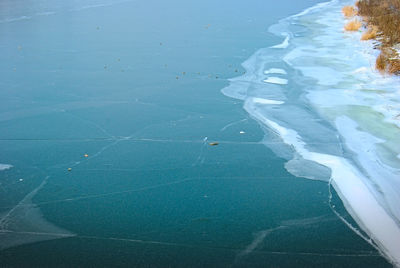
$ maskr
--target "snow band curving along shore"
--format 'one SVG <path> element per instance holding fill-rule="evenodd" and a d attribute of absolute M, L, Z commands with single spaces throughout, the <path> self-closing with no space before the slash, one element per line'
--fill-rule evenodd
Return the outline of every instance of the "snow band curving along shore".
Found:
<path fill-rule="evenodd" d="M 329 187 L 333 186 L 358 226 L 353 226 L 337 213 L 348 226 L 373 246 L 395 266 L 400 266 L 400 81 L 398 76 L 383 75 L 375 69 L 377 57 L 384 51 L 386 45 L 379 45 L 375 39 L 365 38 L 365 33 L 374 28 L 373 20 L 370 20 L 365 31 L 358 30 L 366 23 L 360 20 L 357 31 L 344 30 L 359 12 L 366 12 L 363 5 L 364 1 L 360 1 L 347 18 L 343 18 L 342 7 L 355 5 L 353 1 L 336 0 L 319 4 L 298 14 L 282 20 L 277 24 L 270 27 L 270 32 L 283 38 L 283 43 L 260 49 L 241 65 L 247 70 L 244 75 L 230 79 L 230 84 L 222 90 L 223 94 L 244 101 L 244 108 L 265 130 L 265 145 L 269 147 L 279 156 L 287 160 L 286 169 L 295 176 L 326 181 Z M 396 73 L 391 68 L 387 66 L 387 72 Z"/>

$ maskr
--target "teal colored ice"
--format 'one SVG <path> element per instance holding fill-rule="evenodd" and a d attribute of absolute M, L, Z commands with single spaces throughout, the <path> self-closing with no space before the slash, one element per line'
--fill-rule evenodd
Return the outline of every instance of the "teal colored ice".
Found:
<path fill-rule="evenodd" d="M 235 80 L 240 84 L 249 82 L 237 78 L 250 73 L 243 63 L 260 49 L 281 44 L 286 38 L 269 32 L 269 27 L 320 2 L 316 0 L 283 1 L 134 1 L 59 1 L 5 0 L 0 3 L 0 180 L 0 267 L 392 267 L 382 254 L 346 225 L 343 220 L 358 228 L 329 181 L 329 169 L 310 161 L 295 173 L 296 162 L 288 162 L 293 154 L 273 129 L 262 124 L 247 110 L 243 99 L 226 96 L 221 91 Z M 260 93 L 253 87 L 254 101 L 265 105 L 272 100 L 286 102 L 293 101 L 293 113 L 313 110 L 300 103 L 301 87 L 287 93 L 272 89 L 292 85 L 291 77 L 302 77 L 281 60 L 282 50 L 277 49 L 269 57 L 275 60 L 270 68 L 265 68 L 268 90 Z M 314 118 L 325 134 L 320 150 L 342 153 L 336 145 L 327 145 L 337 138 L 328 121 L 313 111 Z"/>

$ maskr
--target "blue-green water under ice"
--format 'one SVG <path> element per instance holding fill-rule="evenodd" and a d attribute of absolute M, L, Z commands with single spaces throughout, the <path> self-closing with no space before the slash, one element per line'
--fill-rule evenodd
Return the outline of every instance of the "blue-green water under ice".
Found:
<path fill-rule="evenodd" d="M 0 171 L 0 267 L 390 267 L 386 260 L 371 246 L 346 226 L 334 213 L 328 204 L 329 190 L 327 182 L 294 177 L 283 168 L 286 162 L 261 143 L 267 133 L 243 110 L 241 101 L 224 96 L 220 90 L 229 84 L 227 79 L 245 72 L 240 64 L 259 48 L 281 43 L 283 39 L 267 32 L 268 26 L 319 2 L 315 0 L 249 1 L 106 1 L 49 1 L 7 0 L 0 3 L 0 161 L 13 167 Z M 332 202 L 344 218 L 352 221 L 334 192 Z M 219 146 L 210 146 L 207 142 L 219 142 Z"/>

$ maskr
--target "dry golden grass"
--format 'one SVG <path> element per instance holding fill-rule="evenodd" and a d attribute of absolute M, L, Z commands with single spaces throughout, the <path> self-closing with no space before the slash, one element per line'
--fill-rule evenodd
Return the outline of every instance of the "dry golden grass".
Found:
<path fill-rule="evenodd" d="M 377 57 L 375 66 L 378 71 L 382 72 L 382 73 L 386 71 L 387 65 L 387 59 L 384 55 L 384 53 L 379 53 L 381 54 Z"/>
<path fill-rule="evenodd" d="M 345 17 L 355 17 L 353 16 L 357 15 L 357 13 L 356 9 L 352 6 L 345 6 L 342 8 L 342 12 Z"/>
<path fill-rule="evenodd" d="M 349 22 L 344 26 L 344 29 L 347 31 L 356 31 L 360 29 L 362 25 L 362 23 L 358 20 L 353 20 Z"/>
<path fill-rule="evenodd" d="M 380 53 L 376 60 L 376 69 L 380 71 L 382 73 L 386 73 L 399 75 L 400 73 L 400 60 L 397 54 L 398 53 L 395 53 L 391 50 L 385 50 Z"/>
<path fill-rule="evenodd" d="M 360 0 L 357 4 L 358 11 L 359 15 L 367 18 L 369 25 L 376 26 L 379 33 L 376 38 L 382 43 L 382 47 L 387 47 L 395 45 L 400 43 L 400 0 Z"/>
<path fill-rule="evenodd" d="M 392 59 L 390 62 L 390 64 L 388 68 L 388 71 L 389 73 L 399 75 L 400 73 L 400 59 Z"/>
<path fill-rule="evenodd" d="M 375 34 L 375 39 L 381 43 L 377 47 L 382 51 L 376 60 L 376 67 L 379 71 L 392 74 L 400 75 L 400 56 L 394 48 L 400 44 L 400 0 L 358 0 L 356 4 L 358 11 L 358 15 L 362 17 L 365 23 L 367 23 L 370 29 L 376 29 L 374 30 L 369 30 L 363 35 L 362 40 L 372 39 Z"/>
<path fill-rule="evenodd" d="M 375 39 L 377 36 L 377 31 L 378 33 L 377 27 L 373 26 L 374 27 L 370 27 L 367 31 L 362 34 L 361 39 L 362 40 L 368 40 Z"/>

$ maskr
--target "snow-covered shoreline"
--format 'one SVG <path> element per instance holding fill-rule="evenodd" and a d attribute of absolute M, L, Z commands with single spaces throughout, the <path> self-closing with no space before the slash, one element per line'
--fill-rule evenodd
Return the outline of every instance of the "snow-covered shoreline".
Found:
<path fill-rule="evenodd" d="M 396 266 L 400 266 L 400 162 L 398 156 L 400 152 L 400 121 L 396 116 L 400 111 L 400 85 L 398 77 L 383 76 L 375 70 L 374 65 L 377 51 L 373 49 L 373 41 L 360 42 L 361 32 L 348 34 L 342 29 L 346 22 L 340 10 L 344 5 L 353 4 L 348 0 L 335 0 L 319 4 L 300 13 L 285 19 L 270 28 L 273 33 L 284 38 L 283 43 L 259 50 L 242 64 L 247 74 L 230 80 L 230 85 L 222 90 L 225 95 L 246 101 L 244 107 L 250 115 L 278 136 L 284 145 L 273 145 L 273 150 L 291 160 L 287 153 L 292 150 L 292 158 L 296 158 L 297 165 L 304 165 L 312 161 L 331 170 L 331 182 L 341 198 L 347 210 L 370 238 L 364 238 L 374 246 L 390 261 Z M 287 83 L 265 83 L 272 70 L 279 70 L 280 79 L 286 79 Z M 305 177 L 317 177 L 319 174 L 305 174 Z M 297 166 L 290 165 L 288 171 L 293 168 Z M 265 98 L 269 101 L 258 101 Z M 267 140 L 266 145 L 272 146 Z"/>

